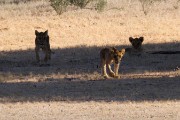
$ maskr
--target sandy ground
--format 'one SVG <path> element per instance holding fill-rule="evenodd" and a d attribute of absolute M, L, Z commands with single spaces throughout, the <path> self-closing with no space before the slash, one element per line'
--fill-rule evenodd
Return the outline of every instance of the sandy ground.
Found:
<path fill-rule="evenodd" d="M 28 103 L 6 104 L 0 104 L 1 106 L 1 120 L 5 120 L 9 119 L 14 120 L 25 120 L 23 119 L 32 120 L 36 119 L 41 120 L 50 120 L 48 119 L 57 120 L 59 119 L 64 120 L 80 120 L 78 119 L 85 120 L 113 120 L 111 119 L 120 120 L 118 119 L 124 120 L 145 119 L 150 120 L 148 119 L 159 120 L 179 120 L 180 118 L 180 112 L 179 114 L 180 107 L 179 102 L 175 102 L 171 103 L 167 102 L 150 102 L 134 103 L 130 102 L 126 103 L 104 102 L 98 103 L 100 102 L 85 102 L 81 103 L 67 102 L 69 103 L 63 102 L 52 102 L 46 103 L 42 102 L 42 103 L 37 102 L 39 103 L 34 102 L 36 103 Z"/>
<path fill-rule="evenodd" d="M 0 120 L 38 119 L 98 119 L 139 119 L 176 120 L 180 119 L 180 80 L 180 54 L 151 54 L 148 52 L 157 51 L 180 51 L 180 23 L 179 19 L 180 13 L 176 0 L 162 2 L 158 2 L 147 8 L 149 14 L 145 15 L 141 5 L 137 0 L 133 1 L 119 0 L 108 1 L 108 5 L 105 11 L 100 13 L 96 11 L 88 9 L 68 11 L 59 16 L 55 12 L 47 1 L 37 1 L 39 0 L 28 3 L 10 4 L 0 5 L 0 100 Z M 121 76 L 119 79 L 104 80 L 100 73 L 99 58 L 99 50 L 107 46 L 114 46 L 119 49 L 129 47 L 131 47 L 128 39 L 130 36 L 135 37 L 143 36 L 145 39 L 143 43 L 143 52 L 138 55 L 130 55 L 127 53 L 122 60 L 119 72 Z M 51 47 L 55 54 L 52 55 L 52 60 L 47 64 L 40 64 L 36 63 L 34 49 L 35 30 L 44 31 L 48 29 Z M 40 57 L 43 58 L 43 53 Z"/>

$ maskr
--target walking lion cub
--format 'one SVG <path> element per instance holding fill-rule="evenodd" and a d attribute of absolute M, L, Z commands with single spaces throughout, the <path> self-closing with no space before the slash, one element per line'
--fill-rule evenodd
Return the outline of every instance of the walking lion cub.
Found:
<path fill-rule="evenodd" d="M 40 62 L 39 52 L 41 48 L 44 52 L 45 54 L 44 62 L 45 61 L 46 62 L 51 59 L 51 55 L 52 51 L 51 52 L 49 40 L 48 30 L 44 32 L 38 32 L 36 29 L 35 31 L 35 36 L 36 34 L 35 43 L 35 48 L 36 58 L 37 62 Z"/>
<path fill-rule="evenodd" d="M 104 77 L 105 78 L 109 78 L 109 76 L 112 77 L 116 78 L 120 77 L 118 75 L 119 66 L 122 58 L 125 53 L 125 49 L 119 50 L 121 51 L 117 50 L 114 46 L 113 48 L 105 48 L 100 51 L 101 66 L 101 70 Z M 112 71 L 111 66 L 112 63 L 114 63 L 114 72 Z M 106 67 L 108 69 L 109 75 L 107 73 Z"/>

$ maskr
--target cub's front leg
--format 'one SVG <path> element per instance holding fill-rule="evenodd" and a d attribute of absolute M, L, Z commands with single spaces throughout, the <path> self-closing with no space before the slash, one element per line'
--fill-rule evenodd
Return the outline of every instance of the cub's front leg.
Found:
<path fill-rule="evenodd" d="M 50 48 L 44 48 L 43 50 L 45 54 L 44 62 L 45 61 L 46 62 L 51 59 L 51 52 Z"/>
<path fill-rule="evenodd" d="M 50 43 L 48 46 L 48 51 L 47 49 L 48 55 L 48 60 L 51 60 L 51 54 Z"/>
<path fill-rule="evenodd" d="M 115 77 L 115 73 L 112 71 L 111 66 L 111 65 L 107 63 L 106 65 L 108 68 L 109 74 L 111 77 Z"/>
<path fill-rule="evenodd" d="M 47 49 L 44 50 L 45 54 L 44 61 L 47 62 L 49 58 L 49 54 Z"/>
<path fill-rule="evenodd" d="M 39 51 L 40 49 L 37 45 L 35 48 L 36 58 L 37 62 L 40 62 Z"/>
<path fill-rule="evenodd" d="M 114 63 L 114 68 L 115 76 L 113 77 L 118 78 L 119 78 L 118 72 L 119 68 L 119 65 L 121 64 L 118 64 Z"/>

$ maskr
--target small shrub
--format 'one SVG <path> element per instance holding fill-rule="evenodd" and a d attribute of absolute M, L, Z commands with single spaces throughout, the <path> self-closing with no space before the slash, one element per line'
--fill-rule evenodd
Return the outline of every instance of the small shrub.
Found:
<path fill-rule="evenodd" d="M 67 6 L 69 5 L 69 1 L 67 0 L 49 0 L 51 1 L 51 5 L 58 14 L 62 14 L 65 10 L 66 11 Z"/>
<path fill-rule="evenodd" d="M 165 1 L 163 0 L 139 0 L 142 6 L 142 9 L 145 15 L 147 15 L 151 7 L 151 5 L 155 3 L 156 2 Z"/>
<path fill-rule="evenodd" d="M 176 4 L 174 5 L 174 9 L 179 9 L 179 4 L 180 0 L 177 0 Z"/>
<path fill-rule="evenodd" d="M 69 0 L 70 4 L 73 5 L 80 7 L 81 9 L 85 7 L 86 7 L 87 4 L 93 1 L 94 0 Z"/>
<path fill-rule="evenodd" d="M 97 0 L 96 7 L 95 9 L 99 11 L 103 11 L 105 7 L 107 4 L 107 0 Z"/>
<path fill-rule="evenodd" d="M 58 14 L 61 14 L 66 11 L 67 6 L 70 5 L 76 6 L 82 9 L 86 7 L 88 4 L 92 2 L 93 3 L 95 3 L 95 9 L 99 11 L 105 10 L 104 9 L 107 3 L 107 0 L 50 0 L 51 4 L 51 5 Z"/>
<path fill-rule="evenodd" d="M 26 3 L 31 1 L 33 0 L 0 0 L 0 4 L 14 4 L 18 5 L 20 3 Z"/>

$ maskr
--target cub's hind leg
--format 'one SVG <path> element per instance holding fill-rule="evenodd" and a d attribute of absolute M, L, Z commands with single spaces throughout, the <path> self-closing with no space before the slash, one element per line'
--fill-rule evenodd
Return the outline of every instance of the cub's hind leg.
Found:
<path fill-rule="evenodd" d="M 108 74 L 107 73 L 106 66 L 107 68 L 105 61 L 103 60 L 101 60 L 101 71 L 104 78 L 109 78 Z"/>

